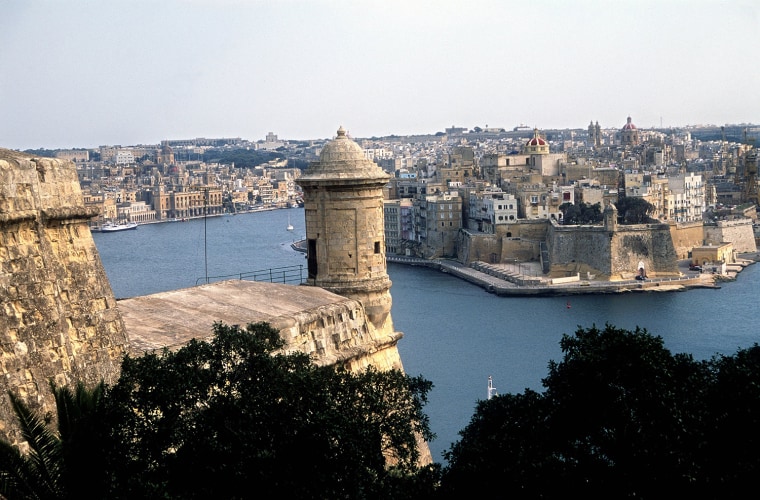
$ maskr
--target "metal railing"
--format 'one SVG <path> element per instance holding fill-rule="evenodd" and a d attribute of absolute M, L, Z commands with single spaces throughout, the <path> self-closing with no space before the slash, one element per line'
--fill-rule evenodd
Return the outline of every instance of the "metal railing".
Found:
<path fill-rule="evenodd" d="M 234 279 L 264 282 L 290 284 L 300 284 L 305 281 L 304 274 L 304 265 L 289 266 L 272 268 L 227 275 L 201 277 L 196 280 L 196 286 L 202 284 Z"/>

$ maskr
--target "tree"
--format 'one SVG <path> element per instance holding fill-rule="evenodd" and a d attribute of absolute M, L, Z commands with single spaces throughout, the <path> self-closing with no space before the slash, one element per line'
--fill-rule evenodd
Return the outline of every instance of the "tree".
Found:
<path fill-rule="evenodd" d="M 642 198 L 638 197 L 621 197 L 615 204 L 618 211 L 618 216 L 621 223 L 628 224 L 639 224 L 649 222 L 656 209 L 654 205 Z"/>
<path fill-rule="evenodd" d="M 460 434 L 461 438 L 446 454 L 448 465 L 444 468 L 441 493 L 446 497 L 476 496 L 497 484 L 501 495 L 528 498 L 554 498 L 576 496 L 599 498 L 647 497 L 656 499 L 666 491 L 678 491 L 680 496 L 696 496 L 700 498 L 723 498 L 735 496 L 744 488 L 750 487 L 760 470 L 760 459 L 754 451 L 760 439 L 760 348 L 756 345 L 731 357 L 719 357 L 699 362 L 684 354 L 673 355 L 664 347 L 662 339 L 638 328 L 631 332 L 608 325 L 603 329 L 578 329 L 573 337 L 564 335 L 560 343 L 564 356 L 563 362 L 550 362 L 548 375 L 542 382 L 546 390 L 542 393 L 526 390 L 523 394 L 498 396 L 478 403 L 473 419 Z"/>
<path fill-rule="evenodd" d="M 276 354 L 284 346 L 278 331 L 263 322 L 243 328 L 216 324 L 211 342 L 193 340 L 180 350 L 125 359 L 118 383 L 107 392 L 107 416 L 112 452 L 107 465 L 114 479 L 112 493 L 127 498 L 244 498 L 254 491 L 259 498 L 384 498 L 389 492 L 420 487 L 414 477 L 436 477 L 429 471 L 418 471 L 417 437 L 432 438 L 422 407 L 431 384 L 420 378 L 409 377 L 398 371 L 380 372 L 371 368 L 357 375 L 339 367 L 316 367 L 305 354 Z"/>
<path fill-rule="evenodd" d="M 582 202 L 576 205 L 568 202 L 562 204 L 559 208 L 563 215 L 562 223 L 565 225 L 590 224 L 601 222 L 603 219 L 603 214 L 599 203 L 592 205 Z"/>
<path fill-rule="evenodd" d="M 16 499 L 93 498 L 93 492 L 103 491 L 105 476 L 97 473 L 103 457 L 102 444 L 97 433 L 98 412 L 105 387 L 102 383 L 91 389 L 79 382 L 73 392 L 67 387 L 57 387 L 51 381 L 51 388 L 56 402 L 57 414 L 57 432 L 49 428 L 46 421 L 33 413 L 20 398 L 9 391 L 9 398 L 20 425 L 22 436 L 31 451 L 23 455 L 18 448 L 5 441 L 0 441 L 0 495 L 10 500 Z"/>

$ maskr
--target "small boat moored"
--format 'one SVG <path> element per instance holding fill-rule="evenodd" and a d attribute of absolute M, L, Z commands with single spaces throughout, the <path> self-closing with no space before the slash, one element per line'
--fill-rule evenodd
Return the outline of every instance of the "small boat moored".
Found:
<path fill-rule="evenodd" d="M 101 226 L 100 232 L 116 232 L 120 231 L 137 229 L 137 223 L 133 222 L 125 222 L 123 223 L 106 223 Z"/>

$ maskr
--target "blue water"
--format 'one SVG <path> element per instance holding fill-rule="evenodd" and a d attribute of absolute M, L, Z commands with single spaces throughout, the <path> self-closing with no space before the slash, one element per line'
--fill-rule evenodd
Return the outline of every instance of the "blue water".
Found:
<path fill-rule="evenodd" d="M 641 293 L 540 298 L 528 297 L 498 297 L 455 277 L 425 268 L 389 263 L 393 300 L 392 315 L 396 329 L 405 333 L 398 346 L 407 374 L 424 376 L 434 384 L 426 410 L 437 439 L 429 444 L 435 460 L 442 461 L 441 453 L 458 439 L 458 432 L 467 425 L 478 400 L 487 398 L 487 376 L 492 376 L 498 393 L 520 393 L 526 388 L 542 391 L 541 380 L 546 375 L 548 362 L 563 357 L 558 345 L 562 334 L 573 334 L 577 328 L 608 323 L 628 330 L 640 326 L 661 337 L 670 351 L 690 353 L 699 360 L 718 354 L 731 354 L 760 340 L 760 330 L 754 325 L 760 288 L 760 263 L 746 268 L 734 282 L 723 283 L 719 290 L 701 289 L 679 292 Z M 291 243 L 304 237 L 303 209 L 288 209 L 170 223 L 143 225 L 135 231 L 93 235 L 115 295 L 122 298 L 187 287 L 204 281 L 206 276 L 230 275 L 269 268 L 305 264 L 304 255 L 291 249 Z M 295 231 L 286 231 L 289 217 Z"/>

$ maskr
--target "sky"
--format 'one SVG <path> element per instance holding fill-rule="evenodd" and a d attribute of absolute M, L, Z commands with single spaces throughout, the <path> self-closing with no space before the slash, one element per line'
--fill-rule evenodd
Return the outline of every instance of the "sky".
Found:
<path fill-rule="evenodd" d="M 256 142 L 272 132 L 283 140 L 331 138 L 342 125 L 355 137 L 436 133 L 448 127 L 489 127 L 586 128 L 592 120 L 604 128 L 621 128 L 629 115 L 639 128 L 760 123 L 760 3 L 756 0 L 376 0 L 0 0 L 0 148 L 19 149 L 91 148 L 103 145 L 156 144 L 165 139 L 238 137 Z"/>

